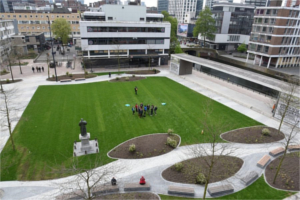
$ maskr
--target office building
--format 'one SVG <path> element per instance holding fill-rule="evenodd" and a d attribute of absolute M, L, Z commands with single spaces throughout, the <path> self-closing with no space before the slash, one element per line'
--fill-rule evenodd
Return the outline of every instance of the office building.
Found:
<path fill-rule="evenodd" d="M 15 29 L 14 20 L 0 20 L 0 64 L 2 67 L 7 58 L 7 53 L 9 54 L 12 48 L 11 47 L 11 37 L 13 37 L 16 33 Z"/>
<path fill-rule="evenodd" d="M 214 4 L 219 3 L 233 3 L 233 0 L 204 0 L 203 7 L 203 9 L 206 7 L 210 8 L 212 10 Z"/>
<path fill-rule="evenodd" d="M 255 56 L 253 63 L 260 66 L 273 67 L 299 67 L 300 63 L 300 14 L 299 1 L 282 1 L 280 6 L 279 1 L 268 1 L 268 7 L 257 7 L 255 11 L 254 21 L 250 38 L 248 51 L 248 55 L 251 54 Z"/>
<path fill-rule="evenodd" d="M 169 14 L 173 16 L 177 19 L 178 23 L 184 23 L 184 18 L 186 14 L 190 14 L 191 17 L 194 18 L 199 15 L 200 11 L 201 12 L 203 4 L 203 1 L 201 0 L 169 0 L 168 9 Z"/>
<path fill-rule="evenodd" d="M 158 13 L 161 13 L 163 11 L 168 11 L 169 0 L 157 0 L 157 7 Z"/>
<path fill-rule="evenodd" d="M 86 12 L 82 14 L 83 21 L 80 22 L 81 42 L 81 46 L 85 60 L 89 59 L 88 63 L 95 67 L 108 66 L 117 66 L 119 60 L 122 66 L 139 66 L 144 65 L 148 66 L 149 60 L 152 66 L 157 65 L 168 64 L 168 57 L 170 42 L 170 30 L 171 26 L 169 22 L 162 22 L 163 16 L 162 14 L 158 14 L 146 13 L 146 7 L 142 6 L 109 5 L 103 5 L 100 12 Z"/>
<path fill-rule="evenodd" d="M 212 13 L 214 18 L 216 22 L 216 32 L 214 38 L 206 38 L 208 44 L 211 48 L 228 51 L 232 51 L 236 50 L 239 44 L 243 43 L 248 44 L 252 27 L 254 16 L 254 6 L 250 5 L 241 4 L 233 3 L 215 3 L 212 8 Z M 198 39 L 202 41 L 205 40 L 200 34 Z"/>
<path fill-rule="evenodd" d="M 245 5 L 246 4 L 250 4 L 255 6 L 256 7 L 260 7 L 267 6 L 267 0 L 244 0 Z"/>

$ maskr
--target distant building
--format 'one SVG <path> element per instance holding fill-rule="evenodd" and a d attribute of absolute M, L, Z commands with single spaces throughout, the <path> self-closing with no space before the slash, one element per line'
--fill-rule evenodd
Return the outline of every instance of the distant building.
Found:
<path fill-rule="evenodd" d="M 158 13 L 157 8 L 158 7 L 146 7 L 146 12 L 149 13 Z"/>
<path fill-rule="evenodd" d="M 84 58 L 90 60 L 87 62 L 92 63 L 91 65 L 100 67 L 107 66 L 118 66 L 118 57 L 122 66 L 148 66 L 150 58 L 150 63 L 152 66 L 168 64 L 168 58 L 170 42 L 170 30 L 171 26 L 169 22 L 162 22 L 163 16 L 162 14 L 156 14 L 146 13 L 146 7 L 142 6 L 103 5 L 100 12 L 86 12 L 82 14 L 83 21 L 80 22 L 81 40 L 81 46 Z"/>
<path fill-rule="evenodd" d="M 163 11 L 168 11 L 169 0 L 157 0 L 157 5 L 158 13 L 161 13 Z"/>
<path fill-rule="evenodd" d="M 6 12 L 10 12 L 7 0 L 1 0 L 0 3 L 0 11 L 1 13 Z"/>
<path fill-rule="evenodd" d="M 27 54 L 28 52 L 28 50 L 34 50 L 38 52 L 44 50 L 44 46 L 46 41 L 45 38 L 44 33 L 41 33 L 37 34 L 19 35 L 12 36 L 11 41 L 13 50 L 17 50 L 19 52 L 23 54 Z"/>
<path fill-rule="evenodd" d="M 194 18 L 201 12 L 203 4 L 203 1 L 201 0 L 169 0 L 168 9 L 168 13 L 171 15 L 175 16 L 176 20 L 177 18 L 178 23 L 184 23 L 184 18 L 186 14 L 190 14 L 191 17 Z"/>
<path fill-rule="evenodd" d="M 266 0 L 244 0 L 245 5 L 246 4 L 250 4 L 253 5 L 257 7 L 267 6 L 266 2 L 268 1 Z"/>
<path fill-rule="evenodd" d="M 212 9 L 213 5 L 217 3 L 233 3 L 233 0 L 204 0 L 203 6 L 203 10 L 205 7 L 210 7 L 208 8 Z M 248 0 L 250 1 L 252 0 L 250 0 Z M 253 0 L 254 1 L 256 0 Z"/>
<path fill-rule="evenodd" d="M 275 1 L 269 0 L 267 3 L 268 7 L 257 7 L 255 11 L 254 21 L 250 38 L 248 51 L 248 55 L 251 54 L 255 56 L 254 63 L 260 66 L 265 66 L 268 68 L 271 66 L 278 68 L 279 67 L 300 67 L 300 37 L 299 39 L 300 31 L 300 12 L 299 1 L 294 1 L 290 0 L 286 1 Z"/>
<path fill-rule="evenodd" d="M 12 49 L 11 46 L 11 37 L 12 37 L 17 33 L 15 29 L 14 20 L 0 20 L 0 65 L 4 66 L 3 65 L 7 58 L 6 53 L 7 51 L 8 55 Z"/>
<path fill-rule="evenodd" d="M 207 42 L 211 48 L 228 51 L 232 51 L 236 50 L 239 44 L 244 43 L 247 45 L 249 41 L 253 20 L 254 14 L 254 6 L 250 5 L 241 4 L 233 3 L 215 3 L 212 8 L 212 13 L 214 18 L 216 22 L 216 32 L 214 38 L 206 38 Z M 202 41 L 205 39 L 199 34 L 198 38 Z"/>

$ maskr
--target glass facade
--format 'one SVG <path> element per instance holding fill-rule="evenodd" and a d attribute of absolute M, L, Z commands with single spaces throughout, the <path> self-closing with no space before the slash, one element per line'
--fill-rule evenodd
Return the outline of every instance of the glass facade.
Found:
<path fill-rule="evenodd" d="M 120 45 L 124 44 L 128 45 L 133 44 L 149 44 L 153 45 L 158 44 L 164 44 L 164 39 L 162 38 L 157 38 L 153 39 L 147 38 L 139 38 L 135 39 L 129 38 L 89 38 L 88 41 L 88 45 Z"/>

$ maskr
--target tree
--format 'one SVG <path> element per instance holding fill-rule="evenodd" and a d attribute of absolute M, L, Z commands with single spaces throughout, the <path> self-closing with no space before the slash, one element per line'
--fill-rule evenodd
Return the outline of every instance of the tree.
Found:
<path fill-rule="evenodd" d="M 239 45 L 237 49 L 239 52 L 243 53 L 248 50 L 247 49 L 247 48 L 245 43 L 243 43 Z"/>
<path fill-rule="evenodd" d="M 174 51 L 176 53 L 174 54 L 184 53 L 181 48 L 179 43 L 177 43 L 177 44 Z"/>
<path fill-rule="evenodd" d="M 176 18 L 170 16 L 168 12 L 166 11 L 162 11 L 163 16 L 164 14 L 164 19 L 162 20 L 170 22 L 171 26 L 171 30 L 170 43 L 170 54 L 172 51 L 173 53 L 178 42 L 177 35 L 177 29 L 178 23 Z"/>
<path fill-rule="evenodd" d="M 56 39 L 60 39 L 62 42 L 62 44 L 67 44 L 69 39 L 69 35 L 71 31 L 71 26 L 67 21 L 66 19 L 62 18 L 57 18 L 56 21 L 55 19 L 51 25 L 51 28 L 54 35 Z M 64 49 L 64 45 L 62 45 L 63 47 L 63 52 L 65 51 Z"/>
<path fill-rule="evenodd" d="M 210 11 L 209 7 L 205 7 L 205 9 L 200 12 L 199 17 L 196 22 L 193 32 L 194 37 L 198 37 L 199 33 L 204 37 L 204 47 L 205 45 L 206 38 L 210 38 L 214 37 L 214 33 L 216 32 L 215 21 L 212 16 L 211 9 Z"/>
<path fill-rule="evenodd" d="M 14 100 L 18 98 L 17 93 L 18 95 L 18 92 L 16 88 L 12 88 L 12 89 L 3 90 L 0 92 L 1 98 L 1 107 L 0 105 L 1 120 L 4 126 L 7 126 L 10 135 L 10 139 L 12 144 L 13 149 L 15 152 L 15 144 L 13 139 L 12 130 L 12 122 L 16 121 L 18 120 L 16 116 L 18 111 L 21 109 L 17 106 L 19 105 L 15 103 Z"/>
<path fill-rule="evenodd" d="M 16 58 L 13 52 L 11 51 L 12 52 L 5 51 L 8 63 L 9 63 L 10 72 L 11 74 L 12 82 L 14 82 L 13 72 L 12 71 L 12 67 L 11 69 L 12 64 L 16 62 Z"/>
<path fill-rule="evenodd" d="M 208 170 L 206 174 L 204 174 L 205 185 L 204 192 L 202 199 L 205 199 L 208 186 L 209 183 L 213 174 L 213 169 L 216 162 L 218 162 L 219 156 L 228 156 L 232 154 L 235 150 L 232 145 L 233 144 L 218 143 L 221 134 L 224 130 L 228 128 L 228 124 L 225 124 L 223 119 L 219 119 L 217 120 L 212 116 L 213 112 L 211 104 L 212 100 L 208 100 L 203 107 L 203 113 L 204 117 L 201 123 L 203 129 L 201 134 L 206 134 L 209 138 L 209 142 L 208 146 L 202 144 L 191 147 L 190 151 L 196 158 L 203 159 Z M 222 160 L 224 167 L 232 165 L 231 167 L 227 167 L 227 173 L 231 171 L 232 172 L 237 169 L 230 163 L 223 159 Z M 224 176 L 226 174 L 220 174 L 220 176 Z M 197 166 L 201 170 L 201 166 Z"/>
<path fill-rule="evenodd" d="M 84 199 L 94 199 L 95 197 L 92 193 L 106 186 L 102 183 L 110 183 L 111 178 L 115 176 L 119 173 L 123 172 L 125 168 L 124 167 L 120 167 L 109 165 L 101 166 L 101 160 L 98 155 L 93 161 L 90 154 L 87 160 L 88 166 L 89 167 L 83 167 L 82 168 L 83 164 L 86 166 L 86 163 L 81 163 L 79 161 L 79 157 L 74 157 L 71 168 L 67 169 L 60 170 L 54 170 L 60 173 L 70 173 L 75 174 L 73 177 L 62 183 L 56 183 L 59 187 L 62 199 L 67 199 L 71 197 L 78 196 Z M 100 165 L 102 168 L 97 169 Z"/>
<path fill-rule="evenodd" d="M 18 60 L 19 67 L 20 69 L 20 73 L 22 74 L 21 64 L 21 60 L 23 55 L 22 49 L 18 48 L 19 47 L 14 47 L 14 52 L 16 59 L 17 60 Z"/>

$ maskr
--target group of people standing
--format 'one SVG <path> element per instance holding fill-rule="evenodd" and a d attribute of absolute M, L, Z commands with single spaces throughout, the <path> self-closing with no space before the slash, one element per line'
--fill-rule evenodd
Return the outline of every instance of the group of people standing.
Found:
<path fill-rule="evenodd" d="M 32 67 L 32 70 L 34 74 L 35 72 L 35 68 L 37 72 L 42 72 L 43 71 L 44 73 L 44 67 L 35 67 L 37 68 Z"/>
<path fill-rule="evenodd" d="M 157 106 L 151 105 L 150 107 L 150 104 L 146 105 L 142 105 L 144 104 L 142 103 L 139 105 L 136 103 L 134 107 L 132 107 L 133 116 L 134 115 L 136 111 L 137 112 L 139 117 L 141 118 L 142 117 L 146 117 L 147 112 L 151 117 L 153 114 L 153 112 L 156 116 L 157 110 Z"/>

